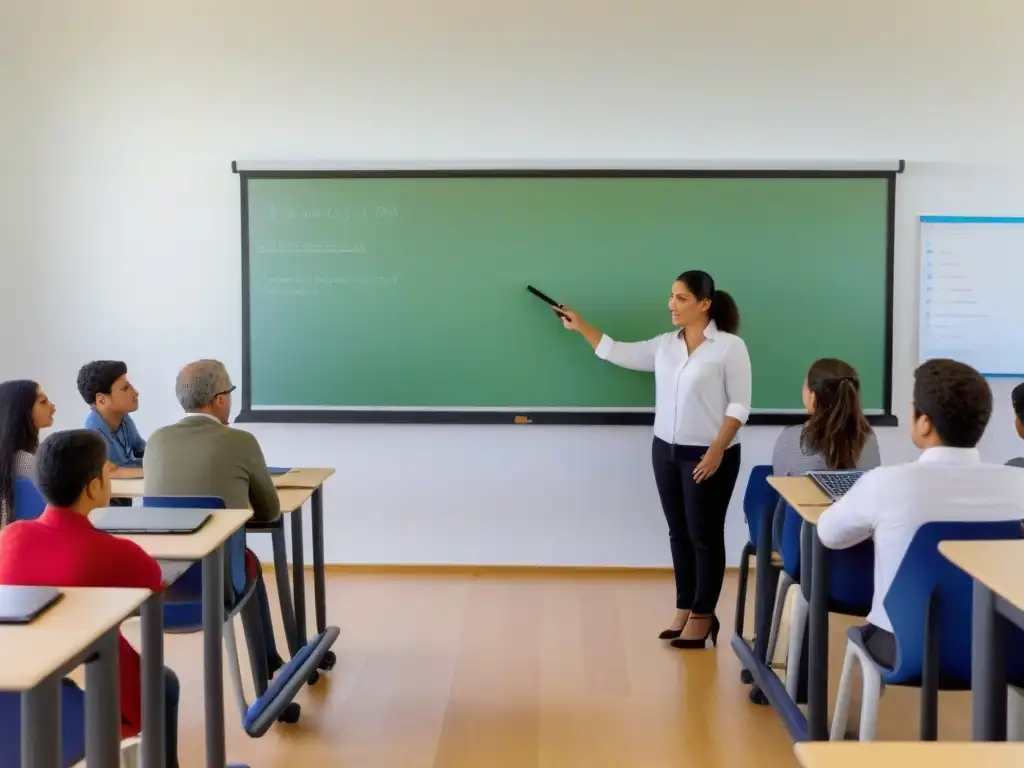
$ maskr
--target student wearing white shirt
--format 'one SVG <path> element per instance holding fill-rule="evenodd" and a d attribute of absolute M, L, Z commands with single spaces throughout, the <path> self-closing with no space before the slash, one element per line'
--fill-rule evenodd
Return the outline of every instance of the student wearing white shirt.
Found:
<path fill-rule="evenodd" d="M 928 522 L 968 522 L 1024 520 L 1024 472 L 1008 466 L 982 462 L 977 447 L 992 413 L 992 393 L 985 379 L 970 366 L 949 359 L 932 359 L 916 369 L 912 405 L 911 436 L 915 445 L 923 451 L 916 463 L 879 467 L 862 476 L 846 495 L 821 515 L 816 530 L 823 544 L 830 549 L 846 549 L 873 537 L 875 550 L 874 595 L 868 619 L 867 648 L 879 662 L 891 666 L 895 663 L 896 651 L 891 622 L 883 601 L 917 528 Z"/>
<path fill-rule="evenodd" d="M 752 382 L 750 360 L 745 343 L 737 334 L 740 313 L 728 293 L 717 289 L 709 274 L 696 270 L 683 273 L 673 283 L 668 305 L 675 330 L 645 341 L 627 343 L 615 341 L 584 321 L 574 310 L 559 308 L 565 327 L 581 334 L 601 358 L 622 367 L 655 373 L 655 412 L 652 460 L 657 488 L 668 525 L 676 588 L 676 616 L 673 624 L 659 635 L 678 648 L 704 648 L 709 635 L 715 643 L 720 625 L 714 613 L 722 587 L 725 567 L 724 521 L 740 468 L 740 446 L 736 435 L 750 414 Z"/>

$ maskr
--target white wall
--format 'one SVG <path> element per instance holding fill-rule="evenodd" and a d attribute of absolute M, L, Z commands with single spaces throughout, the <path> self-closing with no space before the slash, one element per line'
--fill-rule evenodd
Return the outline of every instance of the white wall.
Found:
<path fill-rule="evenodd" d="M 896 284 L 896 404 L 902 416 L 915 356 L 916 268 L 915 217 L 921 213 L 1024 213 L 1024 6 L 1014 0 L 848 1 L 521 0 L 502 4 L 460 0 L 408 3 L 319 0 L 188 0 L 159 4 L 120 0 L 5 0 L 0 22 L 0 320 L 6 330 L 0 378 L 36 377 L 58 404 L 57 427 L 78 426 L 86 410 L 73 384 L 78 365 L 94 357 L 124 358 L 143 397 L 138 422 L 146 432 L 179 416 L 171 380 L 182 362 L 216 355 L 240 371 L 240 270 L 237 178 L 229 172 L 233 159 L 602 160 L 716 158 L 905 158 L 911 164 L 899 182 Z M 339 474 L 327 485 L 327 556 L 329 561 L 664 565 L 669 561 L 665 530 L 648 467 L 649 433 L 645 428 L 255 426 L 271 463 L 336 466 Z M 1008 383 L 997 385 L 998 410 L 983 449 L 995 461 L 1020 453 L 1009 422 Z M 766 461 L 777 429 L 745 429 L 745 465 Z M 914 452 L 901 427 L 881 434 L 885 461 L 912 459 Z M 728 520 L 731 559 L 744 541 L 741 511 L 735 503 Z"/>

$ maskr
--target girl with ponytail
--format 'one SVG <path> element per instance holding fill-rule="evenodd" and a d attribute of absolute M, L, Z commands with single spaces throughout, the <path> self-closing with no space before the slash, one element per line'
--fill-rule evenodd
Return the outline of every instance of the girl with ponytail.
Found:
<path fill-rule="evenodd" d="M 785 428 L 777 440 L 773 453 L 773 474 L 787 475 L 819 470 L 871 469 L 881 465 L 877 440 L 862 410 L 860 398 L 860 382 L 854 367 L 841 360 L 826 358 L 815 361 L 808 372 L 803 385 L 803 401 L 810 417 L 804 424 Z"/>

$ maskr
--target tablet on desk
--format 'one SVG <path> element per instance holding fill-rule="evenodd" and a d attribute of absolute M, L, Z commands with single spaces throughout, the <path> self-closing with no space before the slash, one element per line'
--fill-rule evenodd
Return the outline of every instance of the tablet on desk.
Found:
<path fill-rule="evenodd" d="M 178 508 L 159 508 L 153 507 L 142 509 L 126 507 L 107 508 L 94 524 L 97 529 L 116 534 L 190 534 L 199 530 L 211 518 L 211 512 L 203 510 Z"/>
<path fill-rule="evenodd" d="M 291 467 L 268 467 L 269 473 L 273 476 L 281 475 L 286 474 L 291 471 Z"/>
<path fill-rule="evenodd" d="M 0 586 L 0 624 L 28 624 L 54 604 L 62 597 L 62 593 L 53 587 L 17 586 Z"/>

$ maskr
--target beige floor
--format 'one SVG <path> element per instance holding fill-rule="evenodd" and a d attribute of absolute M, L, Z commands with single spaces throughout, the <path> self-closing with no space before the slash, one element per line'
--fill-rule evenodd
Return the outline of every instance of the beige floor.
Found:
<path fill-rule="evenodd" d="M 301 692 L 302 718 L 297 726 L 277 725 L 259 741 L 242 732 L 230 697 L 226 699 L 229 759 L 259 766 L 328 764 L 362 768 L 599 768 L 603 766 L 677 767 L 684 764 L 704 768 L 756 765 L 760 768 L 795 765 L 791 744 L 771 709 L 749 704 L 736 657 L 728 646 L 737 577 L 728 575 L 719 613 L 724 625 L 718 650 L 676 652 L 655 638 L 672 613 L 672 583 L 667 575 L 568 574 L 513 575 L 329 574 L 328 617 L 342 629 L 338 667 L 316 686 Z M 168 636 L 165 653 L 182 680 L 181 755 L 183 767 L 202 764 L 201 637 Z M 878 738 L 914 738 L 917 725 L 917 692 L 893 689 L 883 699 Z M 941 700 L 942 738 L 970 738 L 969 694 L 950 694 Z M 832 692 L 840 669 L 846 621 L 832 617 Z"/>

